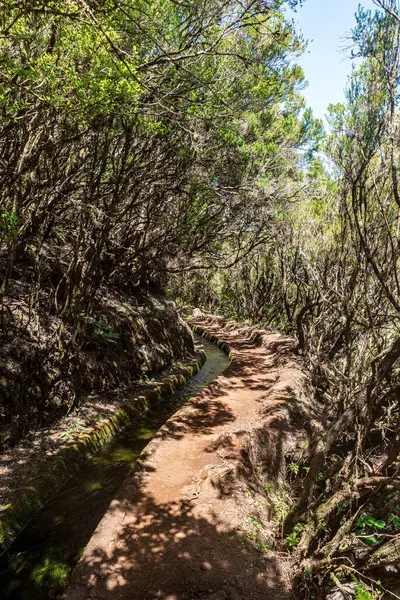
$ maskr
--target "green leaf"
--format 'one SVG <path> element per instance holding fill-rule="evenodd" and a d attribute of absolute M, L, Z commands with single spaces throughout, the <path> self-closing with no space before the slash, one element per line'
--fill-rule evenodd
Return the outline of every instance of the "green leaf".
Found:
<path fill-rule="evenodd" d="M 375 545 L 379 543 L 379 540 L 373 535 L 362 539 L 363 542 L 368 545 Z"/>

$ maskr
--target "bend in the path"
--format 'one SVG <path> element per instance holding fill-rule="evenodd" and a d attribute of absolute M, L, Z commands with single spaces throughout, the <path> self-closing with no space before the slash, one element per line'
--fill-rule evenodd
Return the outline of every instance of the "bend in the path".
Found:
<path fill-rule="evenodd" d="M 229 368 L 167 422 L 146 449 L 140 465 L 128 477 L 97 528 L 72 576 L 70 584 L 63 597 L 68 600 L 85 600 L 89 598 L 121 600 L 187 600 L 197 598 L 212 600 L 266 600 L 290 597 L 290 588 L 284 562 L 273 552 L 261 553 L 241 534 L 254 507 L 254 501 L 242 476 L 244 452 L 251 436 L 261 435 L 267 451 L 263 459 L 270 461 L 270 473 L 279 473 L 285 448 L 294 434 L 299 419 L 310 420 L 309 412 L 303 406 L 304 375 L 291 356 L 292 341 L 277 334 L 256 331 L 248 327 L 238 328 L 219 319 L 212 320 L 203 318 L 195 322 L 229 344 L 233 354 L 233 362 Z"/>

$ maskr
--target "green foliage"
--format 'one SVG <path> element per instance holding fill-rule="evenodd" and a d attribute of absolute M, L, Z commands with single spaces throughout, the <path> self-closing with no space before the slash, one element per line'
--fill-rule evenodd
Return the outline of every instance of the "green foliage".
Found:
<path fill-rule="evenodd" d="M 362 530 L 366 528 L 381 530 L 386 528 L 386 522 L 382 520 L 373 518 L 374 517 L 363 514 L 358 520 L 356 525 L 357 529 Z"/>
<path fill-rule="evenodd" d="M 293 529 L 291 533 L 286 536 L 284 542 L 288 549 L 292 550 L 296 549 L 300 541 L 301 535 L 306 526 L 306 523 L 302 522 L 298 522 Z"/>
<path fill-rule="evenodd" d="M 293 530 L 285 539 L 285 545 L 290 549 L 296 549 L 300 541 L 300 536 L 298 532 L 294 531 Z"/>
<path fill-rule="evenodd" d="M 377 597 L 373 595 L 360 583 L 358 583 L 355 590 L 355 600 L 373 600 Z"/>
<path fill-rule="evenodd" d="M 289 470 L 290 471 L 296 475 L 299 473 L 299 468 L 300 470 L 299 464 L 295 462 L 290 462 L 287 466 L 287 467 Z"/>
<path fill-rule="evenodd" d="M 350 500 L 348 500 L 338 506 L 338 509 L 337 507 L 338 512 L 343 512 L 347 511 L 347 510 L 350 506 Z"/>
<path fill-rule="evenodd" d="M 398 516 L 394 514 L 389 514 L 387 520 L 380 519 L 376 519 L 372 516 L 363 513 L 360 517 L 357 522 L 355 527 L 356 533 L 364 544 L 374 546 L 383 542 L 384 540 L 380 534 L 392 534 L 400 531 L 400 520 Z"/>
<path fill-rule="evenodd" d="M 395 531 L 400 532 L 400 518 L 399 516 L 394 514 L 390 514 L 388 518 L 388 522 Z"/>
<path fill-rule="evenodd" d="M 362 514 L 358 520 L 356 524 L 356 533 L 361 536 L 361 541 L 367 545 L 375 546 L 383 541 L 381 540 L 377 534 L 387 529 L 388 525 L 385 521 L 380 519 L 376 519 L 372 516 Z"/>
<path fill-rule="evenodd" d="M 11 210 L 4 210 L 0 212 L 0 243 L 5 242 L 15 241 L 17 239 L 19 232 L 19 224 L 20 220 L 18 215 L 15 211 Z"/>
<path fill-rule="evenodd" d="M 60 561 L 55 558 L 49 557 L 44 560 L 42 565 L 38 566 L 32 571 L 31 578 L 37 585 L 39 589 L 43 587 L 52 591 L 58 591 L 66 585 L 67 580 L 70 570 L 70 566 L 66 563 Z"/>
<path fill-rule="evenodd" d="M 367 589 L 363 583 L 353 575 L 352 578 L 356 585 L 355 588 L 355 600 L 374 600 L 381 597 L 381 595 L 378 590 L 374 589 L 372 591 L 373 593 Z"/>
<path fill-rule="evenodd" d="M 0 202 L 7 214 L 17 206 L 16 214 L 23 215 L 26 244 L 39 233 L 47 238 L 65 272 L 51 294 L 56 310 L 74 320 L 92 304 L 93 290 L 102 285 L 165 287 L 167 271 L 186 260 L 189 267 L 205 263 L 230 263 L 237 243 L 243 256 L 269 221 L 271 189 L 281 188 L 289 177 L 299 178 L 323 138 L 321 123 L 315 119 L 297 90 L 304 79 L 303 71 L 290 59 L 304 48 L 304 43 L 284 17 L 280 0 L 268 5 L 247 1 L 234 7 L 211 0 L 207 5 L 207 21 L 197 7 L 163 0 L 129 2 L 123 6 L 113 2 L 88 4 L 70 0 L 67 11 L 62 0 L 50 2 L 8 4 L 2 15 L 3 36 L 0 41 L 0 128 L 4 136 L 8 168 L 1 180 Z M 103 337 L 115 342 L 113 333 L 103 331 Z M 44 272 L 45 264 L 35 267 Z M 9 226 L 7 236 L 16 229 Z"/>

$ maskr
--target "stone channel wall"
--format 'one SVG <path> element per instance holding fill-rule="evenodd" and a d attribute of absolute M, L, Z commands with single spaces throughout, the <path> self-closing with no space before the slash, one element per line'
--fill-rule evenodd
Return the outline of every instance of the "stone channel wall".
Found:
<path fill-rule="evenodd" d="M 46 463 L 46 468 L 41 470 L 33 482 L 16 501 L 4 506 L 0 511 L 0 552 L 5 550 L 28 521 L 56 492 L 59 487 L 92 455 L 96 452 L 134 419 L 151 408 L 158 402 L 186 384 L 193 376 L 199 372 L 206 359 L 205 353 L 201 352 L 187 364 L 179 369 L 160 385 L 145 395 L 135 398 L 130 402 L 123 405 L 110 417 L 102 420 L 91 430 L 78 435 L 74 442 L 55 453 Z"/>

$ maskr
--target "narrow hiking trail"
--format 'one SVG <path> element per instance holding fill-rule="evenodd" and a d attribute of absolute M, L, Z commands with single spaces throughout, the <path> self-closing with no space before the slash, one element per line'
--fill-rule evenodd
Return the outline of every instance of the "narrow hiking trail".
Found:
<path fill-rule="evenodd" d="M 284 557 L 264 548 L 262 553 L 248 538 L 252 519 L 262 504 L 256 493 L 251 492 L 245 477 L 245 451 L 252 439 L 262 436 L 271 472 L 277 474 L 282 467 L 285 448 L 305 437 L 304 426 L 310 420 L 308 402 L 304 396 L 305 376 L 292 357 L 293 340 L 277 334 L 232 325 L 219 318 L 199 317 L 192 322 L 227 343 L 232 351 L 232 363 L 228 369 L 172 417 L 147 446 L 139 462 L 122 485 L 86 547 L 63 595 L 63 600 L 85 600 L 91 598 L 102 600 L 186 600 L 198 598 L 213 600 L 277 599 L 290 597 L 290 578 Z"/>

